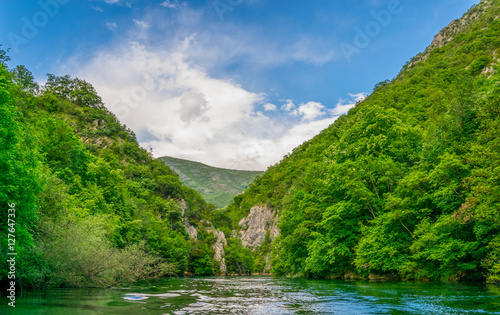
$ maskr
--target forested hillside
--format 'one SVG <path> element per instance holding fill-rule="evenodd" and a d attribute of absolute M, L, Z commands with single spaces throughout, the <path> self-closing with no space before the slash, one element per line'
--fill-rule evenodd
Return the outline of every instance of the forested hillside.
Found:
<path fill-rule="evenodd" d="M 0 48 L 0 172 L 1 258 L 0 281 L 7 281 L 9 274 L 7 260 L 15 253 L 15 282 L 24 288 L 59 287 L 108 287 L 124 282 L 180 274 L 211 275 L 221 273 L 248 273 L 272 270 L 275 274 L 327 278 L 345 278 L 500 281 L 500 47 L 500 0 L 483 0 L 460 19 L 452 23 L 439 34 L 428 49 L 407 63 L 396 78 L 377 84 L 370 96 L 314 138 L 300 146 L 260 176 L 226 208 L 217 210 L 205 201 L 199 193 L 185 186 L 171 169 L 139 147 L 134 133 L 118 122 L 89 83 L 77 78 L 49 75 L 46 85 L 39 86 L 24 66 L 11 66 L 6 52 Z M 257 245 L 252 255 L 248 240 Z"/>
<path fill-rule="evenodd" d="M 370 96 L 313 139 L 301 145 L 279 163 L 271 167 L 228 207 L 225 213 L 232 218 L 230 228 L 241 229 L 238 223 L 255 205 L 266 205 L 278 212 L 281 233 L 271 246 L 269 238 L 255 256 L 271 254 L 274 273 L 281 275 L 301 275 L 317 278 L 428 279 L 481 280 L 500 282 L 500 76 L 499 72 L 500 44 L 500 0 L 483 1 L 440 33 L 431 47 L 406 64 L 396 78 L 377 84 Z"/>
<path fill-rule="evenodd" d="M 39 87 L 28 70 L 22 66 L 7 68 L 9 59 L 5 51 L 0 49 L 0 155 L 1 254 L 2 265 L 0 277 L 4 282 L 7 278 L 9 253 L 16 253 L 15 275 L 16 283 L 22 287 L 65 286 L 73 287 L 86 286 L 108 287 L 124 281 L 128 282 L 167 275 L 202 272 L 210 274 L 215 270 L 212 245 L 216 240 L 200 233 L 197 240 L 190 240 L 183 223 L 197 227 L 201 219 L 207 216 L 210 209 L 200 194 L 182 184 L 177 175 L 159 160 L 154 159 L 138 146 L 134 133 L 118 122 L 115 116 L 107 110 L 91 85 L 77 78 L 49 76 L 46 85 Z M 15 242 L 15 246 L 7 247 L 7 232 Z"/>
<path fill-rule="evenodd" d="M 166 156 L 159 158 L 179 175 L 181 181 L 189 187 L 199 192 L 204 197 L 207 202 L 211 203 L 220 208 L 224 207 L 231 203 L 234 197 L 242 192 L 247 188 L 249 183 L 257 176 L 263 173 L 259 171 L 249 171 L 226 169 L 213 167 L 200 163 Z"/>

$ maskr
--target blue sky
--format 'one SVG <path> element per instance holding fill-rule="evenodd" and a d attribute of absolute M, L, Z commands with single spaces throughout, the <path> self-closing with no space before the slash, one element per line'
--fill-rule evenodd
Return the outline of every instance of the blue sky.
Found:
<path fill-rule="evenodd" d="M 279 161 L 284 154 L 321 131 L 370 92 L 376 83 L 394 77 L 405 63 L 428 46 L 436 33 L 454 19 L 458 18 L 478 1 L 466 0 L 355 0 L 351 1 L 329 0 L 222 0 L 194 1 L 166 0 L 156 1 L 114 0 L 42 0 L 38 1 L 1 1 L 0 6 L 0 41 L 4 49 L 10 47 L 11 65 L 25 64 L 42 83 L 46 73 L 77 76 L 93 84 L 113 112 L 136 133 L 142 146 L 152 150 L 156 156 L 168 155 L 200 161 L 215 166 L 245 169 L 263 169 Z"/>

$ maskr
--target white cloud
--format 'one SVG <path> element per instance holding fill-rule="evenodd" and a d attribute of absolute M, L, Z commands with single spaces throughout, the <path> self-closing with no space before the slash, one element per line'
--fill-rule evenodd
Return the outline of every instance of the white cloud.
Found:
<path fill-rule="evenodd" d="M 235 25 L 228 21 L 221 23 L 213 21 L 212 1 L 207 2 L 208 8 L 196 8 L 186 1 L 176 0 L 164 0 L 156 2 L 161 6 L 170 9 L 177 9 L 174 13 L 165 19 L 165 10 L 152 9 L 147 11 L 143 16 L 134 20 L 138 28 L 149 29 L 153 24 L 161 30 L 156 37 L 149 33 L 151 40 L 167 42 L 178 35 L 174 33 L 185 35 L 189 33 L 198 33 L 197 44 L 190 47 L 189 57 L 201 65 L 217 67 L 234 63 L 235 59 L 242 60 L 251 67 L 275 67 L 296 62 L 302 62 L 319 66 L 338 59 L 341 55 L 337 48 L 339 44 L 332 40 L 326 41 L 312 33 L 295 33 L 292 39 L 280 35 L 278 31 L 274 32 L 257 24 Z M 115 5 L 131 6 L 131 3 L 125 0 L 93 0 Z"/>
<path fill-rule="evenodd" d="M 367 93 L 363 92 L 355 94 L 349 93 L 348 95 L 352 98 L 353 98 L 355 102 L 360 102 L 364 100 L 367 96 Z"/>
<path fill-rule="evenodd" d="M 120 0 L 89 0 L 92 1 L 100 1 L 110 5 L 116 5 L 130 7 L 128 8 L 132 7 L 132 3 L 127 1 L 123 2 Z M 102 12 L 104 12 L 103 10 Z"/>
<path fill-rule="evenodd" d="M 177 0 L 164 0 L 160 5 L 167 8 L 174 9 L 178 9 L 184 7 L 185 7 L 188 5 L 184 2 L 180 2 Z"/>
<path fill-rule="evenodd" d="M 287 99 L 285 104 L 281 106 L 281 109 L 289 112 L 296 107 L 295 106 L 295 105 L 293 100 L 291 99 Z"/>
<path fill-rule="evenodd" d="M 149 13 L 148 21 L 154 21 L 160 29 L 165 31 L 159 35 L 158 40 L 165 40 L 165 34 L 175 29 L 177 33 L 183 35 L 197 33 L 195 40 L 197 44 L 191 46 L 188 52 L 190 59 L 209 67 L 218 68 L 238 62 L 247 66 L 251 69 L 271 68 L 298 62 L 320 66 L 338 59 L 340 54 L 337 50 L 338 44 L 333 40 L 325 41 L 313 34 L 296 34 L 291 38 L 284 36 L 278 31 L 274 31 L 252 22 L 246 25 L 240 23 L 234 24 L 228 20 L 223 23 L 215 22 L 210 18 L 210 10 L 196 9 L 187 5 L 186 2 L 180 2 L 178 6 L 185 6 L 186 10 L 180 10 L 168 20 L 164 19 L 164 10 Z M 170 0 L 161 3 L 167 7 L 177 7 L 177 2 Z M 210 9 L 214 8 L 210 4 Z"/>
<path fill-rule="evenodd" d="M 157 155 L 181 155 L 197 160 L 201 159 L 216 165 L 225 153 L 212 150 L 214 146 L 223 151 L 223 143 L 235 149 L 248 132 L 248 121 L 263 119 L 254 118 L 253 106 L 262 99 L 261 95 L 246 91 L 236 84 L 229 81 L 212 79 L 202 71 L 185 62 L 183 55 L 178 51 L 166 52 L 150 50 L 134 41 L 114 51 L 101 52 L 77 74 L 89 80 L 101 94 L 109 109 L 117 114 L 120 119 L 139 134 L 147 133 L 156 140 L 148 141 L 143 145 L 153 147 Z M 193 152 L 205 152 L 205 156 Z"/>
<path fill-rule="evenodd" d="M 149 23 L 148 22 L 135 19 L 133 19 L 134 24 L 139 28 L 145 30 L 149 29 L 150 27 Z"/>
<path fill-rule="evenodd" d="M 180 119 L 185 122 L 188 123 L 201 117 L 202 117 L 208 108 L 207 101 L 204 94 L 195 92 L 190 92 L 184 94 L 180 100 L 180 115 L 181 113 Z"/>
<path fill-rule="evenodd" d="M 111 31 L 115 31 L 118 27 L 116 23 L 114 22 L 106 22 L 106 24 L 105 24 L 107 29 Z"/>
<path fill-rule="evenodd" d="M 315 119 L 325 114 L 326 113 L 322 110 L 325 108 L 322 104 L 315 102 L 308 102 L 308 103 L 300 105 L 298 111 L 299 114 L 303 116 L 303 120 L 307 120 L 310 121 Z"/>
<path fill-rule="evenodd" d="M 240 169 L 263 169 L 277 162 L 295 147 L 314 136 L 334 121 L 334 117 L 324 117 L 329 113 L 321 103 L 307 102 L 296 105 L 294 100 L 288 99 L 277 105 L 269 103 L 264 94 L 250 92 L 233 81 L 211 77 L 208 72 L 216 68 L 223 69 L 227 64 L 244 62 L 254 68 L 273 67 L 298 61 L 320 65 L 335 59 L 335 53 L 320 41 L 303 36 L 291 42 L 277 41 L 266 35 L 267 30 L 262 30 L 218 23 L 207 24 L 202 10 L 195 10 L 187 6 L 186 2 L 164 1 L 160 5 L 174 10 L 186 5 L 186 10 L 173 11 L 170 18 L 164 19 L 165 10 L 153 10 L 133 20 L 135 25 L 124 33 L 126 38 L 120 42 L 114 41 L 112 47 L 99 51 L 88 61 L 87 55 L 80 60 L 78 56 L 66 63 L 65 73 L 73 73 L 93 84 L 109 109 L 138 135 L 138 139 L 144 148 L 152 148 L 156 157 L 167 155 L 199 161 L 210 165 Z M 116 23 L 110 22 L 105 25 L 111 30 L 118 29 Z M 128 4 L 113 0 L 111 4 Z"/>
<path fill-rule="evenodd" d="M 293 116 L 297 116 L 298 114 L 298 112 L 294 103 L 294 100 L 290 99 L 287 99 L 285 104 L 284 104 L 279 108 L 282 110 Z"/>
<path fill-rule="evenodd" d="M 273 111 L 277 109 L 277 106 L 273 104 L 269 103 L 268 103 L 264 105 L 264 110 L 267 111 Z"/>
<path fill-rule="evenodd" d="M 227 63 L 231 64 L 236 60 L 243 60 L 247 63 L 260 68 L 271 68 L 296 62 L 302 62 L 319 66 L 338 59 L 339 55 L 334 48 L 313 37 L 302 36 L 302 38 L 289 41 L 284 41 L 268 35 L 268 30 L 260 30 L 258 27 L 248 28 L 238 25 L 226 25 L 220 26 L 217 24 L 205 28 L 201 27 L 196 31 L 201 35 L 197 38 L 197 45 L 190 51 L 191 57 L 195 58 L 205 64 L 212 64 L 217 65 Z M 224 58 L 221 58 L 222 51 Z"/>
<path fill-rule="evenodd" d="M 323 108 L 322 104 L 311 102 L 302 105 L 297 109 L 292 100 L 288 100 L 282 107 L 285 111 L 278 117 L 271 117 L 256 111 L 266 96 L 247 91 L 232 81 L 211 78 L 200 68 L 188 62 L 184 54 L 188 41 L 169 51 L 153 49 L 132 41 L 110 50 L 102 51 L 83 67 L 79 62 L 74 62 L 79 68 L 77 76 L 86 79 L 94 85 L 109 109 L 117 115 L 120 121 L 135 131 L 142 146 L 146 148 L 152 148 L 155 156 L 167 155 L 199 161 L 210 165 L 240 169 L 254 169 L 263 170 L 268 166 L 277 162 L 295 147 L 314 136 L 333 122 L 335 118 L 316 120 Z M 291 118 L 300 111 L 307 120 L 297 121 Z M 266 103 L 263 108 L 276 109 L 276 105 Z"/>
<path fill-rule="evenodd" d="M 337 117 L 331 117 L 320 120 L 312 121 L 305 123 L 301 123 L 294 126 L 290 129 L 287 132 L 279 141 L 280 145 L 287 151 L 285 152 L 291 152 L 291 150 L 306 141 L 314 137 L 333 123 L 334 123 Z"/>
<path fill-rule="evenodd" d="M 345 114 L 352 108 L 356 106 L 356 104 L 364 100 L 367 96 L 367 94 L 363 92 L 354 94 L 350 93 L 348 94 L 350 98 L 351 99 L 346 99 L 340 98 L 335 108 L 330 111 L 330 113 L 334 116 L 339 116 Z"/>

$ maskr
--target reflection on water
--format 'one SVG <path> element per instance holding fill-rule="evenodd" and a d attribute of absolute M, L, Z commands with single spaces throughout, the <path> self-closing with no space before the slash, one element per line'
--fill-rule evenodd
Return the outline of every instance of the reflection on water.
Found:
<path fill-rule="evenodd" d="M 39 293 L 18 294 L 15 311 L 7 306 L 7 300 L 2 298 L 0 308 L 0 314 L 142 314 L 323 314 L 500 314 L 500 291 L 498 287 L 479 284 L 433 283 L 393 283 L 358 281 L 354 282 L 293 279 L 266 277 L 244 277 L 224 278 L 168 278 L 151 284 L 145 284 L 124 288 L 115 288 L 107 290 L 89 289 L 50 290 Z"/>

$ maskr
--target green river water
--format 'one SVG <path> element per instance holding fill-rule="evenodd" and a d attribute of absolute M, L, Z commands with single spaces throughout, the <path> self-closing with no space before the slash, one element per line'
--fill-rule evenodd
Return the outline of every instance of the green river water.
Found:
<path fill-rule="evenodd" d="M 151 284 L 139 284 L 128 287 L 107 289 L 53 289 L 41 292 L 17 292 L 15 308 L 7 306 L 8 300 L 1 297 L 0 314 L 69 314 L 244 314 L 444 314 L 500 314 L 500 287 L 481 284 L 403 282 L 399 283 L 385 282 L 315 280 L 266 277 L 213 277 L 209 278 L 167 278 Z"/>

